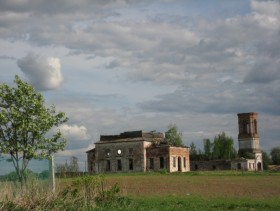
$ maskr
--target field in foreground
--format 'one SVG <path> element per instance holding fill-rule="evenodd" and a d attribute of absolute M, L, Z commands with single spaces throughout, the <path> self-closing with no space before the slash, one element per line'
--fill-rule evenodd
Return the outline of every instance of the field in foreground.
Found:
<path fill-rule="evenodd" d="M 57 197 L 54 201 L 50 201 L 51 205 L 47 204 L 41 207 L 33 208 L 38 210 L 42 209 L 65 210 L 143 210 L 280 210 L 280 173 L 264 173 L 216 172 L 199 172 L 179 174 L 162 174 L 158 173 L 136 174 L 111 174 L 103 176 L 102 190 L 110 190 L 105 197 L 106 199 L 116 190 L 121 190 L 115 192 L 120 196 L 112 201 L 108 200 L 90 207 L 84 206 L 82 201 L 74 201 L 81 196 L 76 194 L 77 189 L 73 188 L 73 183 L 78 178 L 57 179 L 57 192 L 62 193 L 66 190 L 72 194 L 72 200 L 62 200 L 64 204 Z M 76 185 L 79 190 L 78 194 L 89 193 L 92 188 L 81 190 L 83 185 L 83 180 Z M 91 186 L 85 183 L 87 187 Z"/>
<path fill-rule="evenodd" d="M 245 198 L 250 198 L 259 200 L 264 199 L 271 199 L 276 197 L 280 197 L 280 174 L 256 173 L 248 173 L 243 174 L 240 172 L 195 172 L 197 173 L 175 174 L 142 174 L 110 175 L 106 176 L 106 181 L 110 184 L 118 183 L 120 186 L 123 194 L 135 198 L 140 197 L 151 196 L 155 197 L 160 196 L 196 196 L 210 199 L 216 197 Z"/>

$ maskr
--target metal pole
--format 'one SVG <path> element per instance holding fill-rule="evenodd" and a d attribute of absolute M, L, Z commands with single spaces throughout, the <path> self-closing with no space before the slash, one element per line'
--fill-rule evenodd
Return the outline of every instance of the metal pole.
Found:
<path fill-rule="evenodd" d="M 52 184 L 52 191 L 54 195 L 55 193 L 55 179 L 54 164 L 54 159 L 52 155 L 51 154 L 49 161 L 49 171 L 50 177 L 49 175 L 51 186 Z"/>

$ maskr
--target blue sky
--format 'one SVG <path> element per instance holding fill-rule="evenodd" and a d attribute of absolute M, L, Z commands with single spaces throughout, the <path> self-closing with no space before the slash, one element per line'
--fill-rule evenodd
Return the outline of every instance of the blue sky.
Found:
<path fill-rule="evenodd" d="M 280 134 L 280 82 L 280 1 L 215 0 L 211 1 L 193 0 L 157 0 L 153 1 L 115 0 L 102 1 L 88 0 L 58 0 L 54 1 L 32 0 L 18 1 L 2 0 L 0 6 L 0 83 L 13 84 L 15 74 L 32 84 L 44 95 L 47 105 L 54 104 L 58 110 L 65 111 L 70 121 L 60 128 L 69 141 L 66 150 L 55 155 L 57 162 L 64 162 L 72 156 L 78 156 L 82 168 L 86 158 L 85 151 L 93 147 L 93 143 L 98 141 L 100 134 L 118 134 L 124 131 L 135 130 L 154 130 L 165 132 L 169 123 L 175 123 L 183 134 L 184 144 L 189 145 L 192 141 L 200 147 L 204 138 L 212 138 L 223 131 L 234 138 L 237 147 L 237 113 L 250 112 L 259 112 L 260 144 L 264 150 L 269 151 L 272 147 L 279 146 Z"/>

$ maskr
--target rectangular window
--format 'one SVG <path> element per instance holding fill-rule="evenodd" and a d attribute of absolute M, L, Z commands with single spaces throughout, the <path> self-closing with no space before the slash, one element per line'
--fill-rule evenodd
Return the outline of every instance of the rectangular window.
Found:
<path fill-rule="evenodd" d="M 186 157 L 184 157 L 183 160 L 184 164 L 184 168 L 186 168 Z"/>
<path fill-rule="evenodd" d="M 121 160 L 117 160 L 117 170 L 120 171 L 122 170 L 122 164 Z"/>
<path fill-rule="evenodd" d="M 133 153 L 133 148 L 129 148 L 129 154 L 132 155 Z"/>
<path fill-rule="evenodd" d="M 152 158 L 149 159 L 149 165 L 150 163 L 149 168 L 150 169 L 154 169 L 154 159 Z"/>
<path fill-rule="evenodd" d="M 160 169 L 163 169 L 164 167 L 164 158 L 162 157 L 160 157 Z"/>
<path fill-rule="evenodd" d="M 129 159 L 129 170 L 133 170 L 133 159 Z"/>
<path fill-rule="evenodd" d="M 110 171 L 111 167 L 110 162 L 110 160 L 106 160 L 106 171 Z"/>
<path fill-rule="evenodd" d="M 173 167 L 176 167 L 176 157 L 173 157 Z"/>

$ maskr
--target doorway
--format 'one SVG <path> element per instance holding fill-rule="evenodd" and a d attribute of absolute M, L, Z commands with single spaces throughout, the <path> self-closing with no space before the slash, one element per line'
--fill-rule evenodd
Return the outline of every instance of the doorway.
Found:
<path fill-rule="evenodd" d="M 178 157 L 178 171 L 182 171 L 181 157 Z"/>
<path fill-rule="evenodd" d="M 257 165 L 257 170 L 260 171 L 262 170 L 262 166 L 261 162 L 258 162 Z"/>

